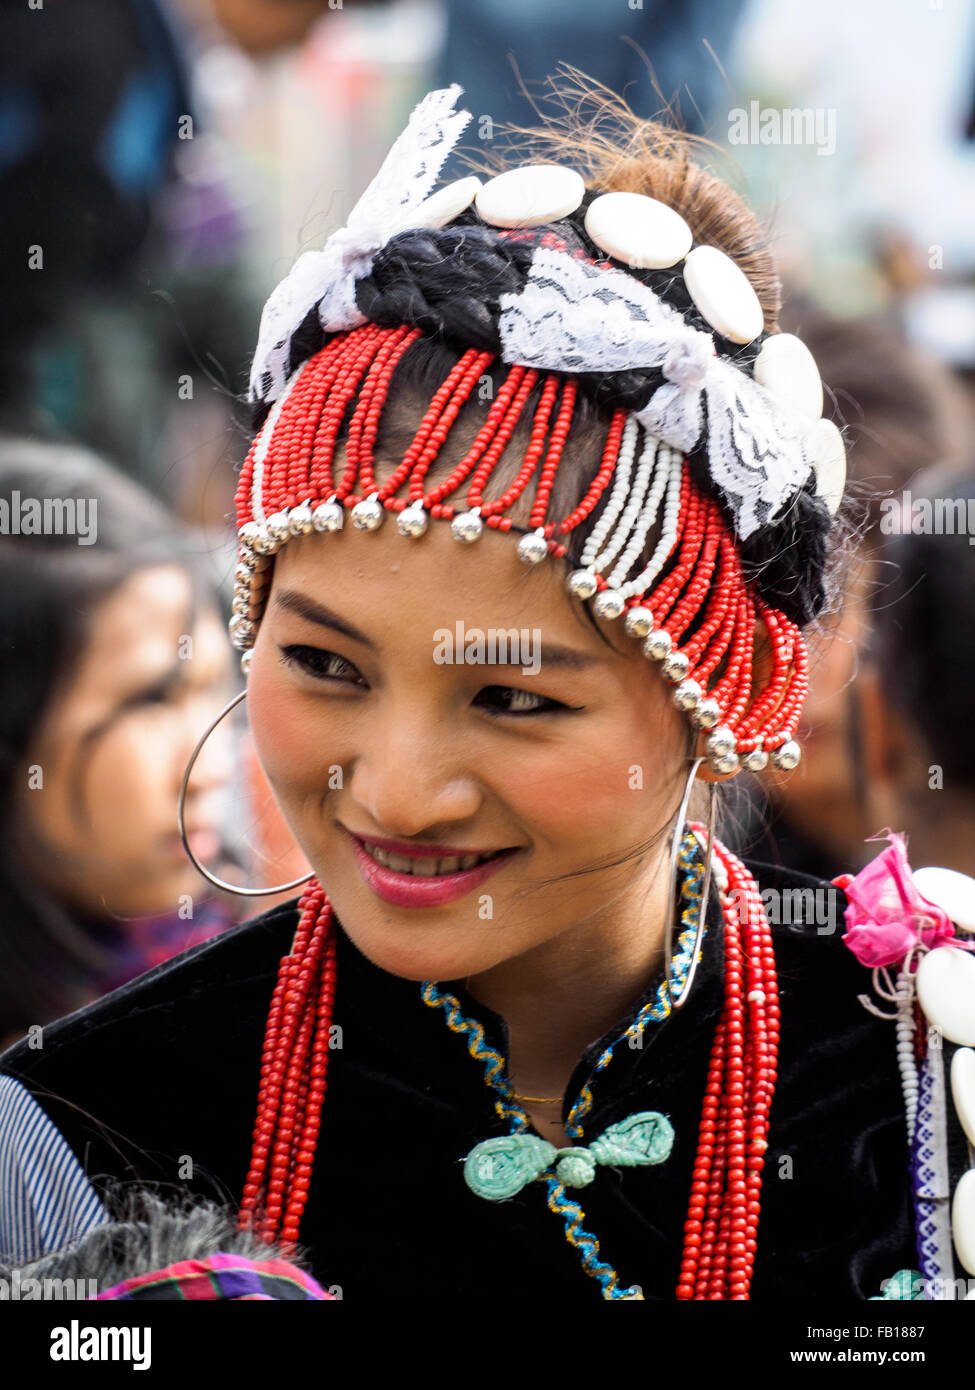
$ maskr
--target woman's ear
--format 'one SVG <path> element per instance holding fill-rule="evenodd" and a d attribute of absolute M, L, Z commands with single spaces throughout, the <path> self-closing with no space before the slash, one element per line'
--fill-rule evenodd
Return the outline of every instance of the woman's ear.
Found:
<path fill-rule="evenodd" d="M 773 651 L 768 629 L 763 620 L 759 616 L 755 623 L 755 632 L 753 644 L 753 680 L 752 691 L 753 697 L 763 690 L 771 678 L 773 667 Z M 713 771 L 707 760 L 707 740 L 710 734 L 710 730 L 700 730 L 693 756 L 705 758 L 696 775 L 698 780 L 707 783 L 721 783 L 737 776 L 738 772 L 723 774 Z"/>

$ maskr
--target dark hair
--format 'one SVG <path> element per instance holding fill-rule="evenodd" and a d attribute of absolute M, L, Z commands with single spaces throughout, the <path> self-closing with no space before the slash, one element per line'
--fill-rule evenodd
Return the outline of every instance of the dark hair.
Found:
<path fill-rule="evenodd" d="M 204 583 L 177 527 L 160 503 L 83 448 L 0 435 L 0 498 L 10 507 L 15 497 L 43 501 L 96 500 L 97 537 L 93 544 L 79 544 L 76 534 L 5 535 L 0 546 L 0 900 L 4 904 L 0 919 L 0 1039 L 12 1030 L 56 1017 L 78 1004 L 77 991 L 84 988 L 94 969 L 107 965 L 103 951 L 41 884 L 27 878 L 13 846 L 13 781 L 57 692 L 68 686 L 89 640 L 94 610 L 133 574 L 152 565 L 182 563 L 190 575 L 198 599 Z"/>
<path fill-rule="evenodd" d="M 953 778 L 970 792 L 975 791 L 975 741 L 970 737 L 971 692 L 975 685 L 975 553 L 968 527 L 968 516 L 975 518 L 975 468 L 958 478 L 934 477 L 911 493 L 913 499 L 939 506 L 954 529 L 936 534 L 896 534 L 888 536 L 877 557 L 889 575 L 875 617 L 875 647 L 887 697 L 922 737 L 934 760 L 950 770 Z M 963 525 L 957 526 L 959 510 L 965 515 Z"/>

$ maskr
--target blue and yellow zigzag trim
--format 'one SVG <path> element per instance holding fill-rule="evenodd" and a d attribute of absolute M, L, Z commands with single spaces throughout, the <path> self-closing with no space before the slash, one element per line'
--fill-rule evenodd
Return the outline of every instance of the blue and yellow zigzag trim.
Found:
<path fill-rule="evenodd" d="M 483 1025 L 464 1016 L 457 997 L 440 991 L 435 982 L 427 981 L 421 984 L 421 998 L 427 1006 L 442 1009 L 449 1030 L 466 1038 L 469 1055 L 484 1064 L 484 1081 L 495 1093 L 495 1111 L 513 1134 L 531 1129 L 530 1117 L 515 1101 L 501 1053 L 485 1044 Z M 605 1300 L 639 1300 L 644 1297 L 637 1287 L 623 1288 L 613 1267 L 599 1258 L 599 1240 L 584 1228 L 585 1214 L 581 1207 L 567 1196 L 564 1184 L 551 1174 L 541 1174 L 547 1186 L 547 1204 L 550 1210 L 562 1217 L 566 1241 L 578 1251 L 584 1271 L 598 1281 Z M 704 869 L 700 844 L 692 832 L 686 831 L 677 860 L 683 874 L 681 886 L 683 928 L 669 968 L 676 993 L 683 987 L 690 965 L 703 884 Z M 666 980 L 662 980 L 653 999 L 646 1004 L 623 1034 L 599 1057 L 591 1076 L 571 1108 L 564 1132 L 573 1139 L 583 1137 L 583 1120 L 593 1104 L 591 1081 L 611 1062 L 615 1048 L 623 1041 L 642 1036 L 648 1022 L 665 1019 L 672 1010 Z M 705 923 L 701 941 L 708 931 Z"/>

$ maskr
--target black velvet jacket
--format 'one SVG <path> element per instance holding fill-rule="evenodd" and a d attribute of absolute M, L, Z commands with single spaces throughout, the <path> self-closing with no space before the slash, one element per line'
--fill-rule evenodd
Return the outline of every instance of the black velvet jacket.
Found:
<path fill-rule="evenodd" d="M 487 1201 L 467 1189 L 462 1161 L 477 1142 L 505 1133 L 479 1063 L 437 1010 L 421 1001 L 419 984 L 387 974 L 364 957 L 340 928 L 335 1022 L 341 1026 L 341 1047 L 332 1051 L 321 1135 L 302 1235 L 318 1279 L 350 1299 L 601 1299 L 600 1287 L 583 1269 L 538 1181 L 503 1203 Z M 265 1020 L 280 957 L 288 951 L 298 916 L 291 902 L 163 964 L 101 1000 L 45 1029 L 43 1050 L 19 1044 L 0 1058 L 0 1069 L 21 1078 L 57 1124 L 97 1187 L 105 1175 L 177 1183 L 192 1162 L 191 1189 L 238 1199 L 248 1165 Z M 870 974 L 841 942 L 843 894 L 815 879 L 752 864 L 761 888 L 812 888 L 834 895 L 831 935 L 815 923 L 774 926 L 782 1014 L 779 1077 L 772 1108 L 752 1299 L 867 1299 L 899 1268 L 917 1267 L 908 1173 L 906 1131 L 892 1025 L 866 1012 L 856 997 L 870 988 Z M 639 1050 L 623 1042 L 595 1082 L 583 1143 L 637 1110 L 661 1110 L 670 1118 L 676 1137 L 669 1158 L 655 1167 L 598 1168 L 591 1186 L 569 1191 L 623 1285 L 638 1284 L 648 1299 L 674 1299 L 710 1047 L 723 999 L 721 919 L 714 911 L 686 1008 L 647 1027 Z M 566 1113 L 606 1046 L 618 1037 L 659 984 L 659 976 L 619 1023 L 581 1057 L 567 1092 Z M 488 1044 L 507 1054 L 506 1024 L 451 982 L 466 1015 L 483 1023 Z"/>

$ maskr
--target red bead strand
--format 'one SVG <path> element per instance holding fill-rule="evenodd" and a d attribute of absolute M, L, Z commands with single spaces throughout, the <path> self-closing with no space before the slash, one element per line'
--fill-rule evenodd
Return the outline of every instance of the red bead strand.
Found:
<path fill-rule="evenodd" d="M 423 493 L 423 482 L 431 460 L 418 460 L 410 476 L 409 496 L 423 503 L 435 517 L 453 514 L 453 508 L 441 508 L 441 499 L 456 490 L 469 475 L 503 423 L 523 378 L 529 369 L 515 363 L 510 368 L 488 412 L 486 419 L 467 453 L 445 479 L 428 493 Z"/>
<path fill-rule="evenodd" d="M 392 497 L 417 464 L 422 464 L 424 473 L 439 452 L 455 419 L 476 384 L 493 360 L 493 354 L 469 349 L 456 363 L 434 396 L 407 451 L 380 491 L 381 498 Z M 422 498 L 422 481 L 417 492 L 410 488 L 408 500 L 415 501 Z"/>
<path fill-rule="evenodd" d="M 570 431 L 572 418 L 577 398 L 577 386 L 571 378 L 563 381 L 561 399 L 551 433 L 547 454 L 541 470 L 538 486 L 528 524 L 532 530 L 543 526 L 547 538 L 551 537 L 558 523 L 545 524 L 545 515 L 558 467 L 561 462 L 565 444 Z"/>
<path fill-rule="evenodd" d="M 628 412 L 622 409 L 614 411 L 605 442 L 600 467 L 582 501 L 555 529 L 561 534 L 567 534 L 584 520 L 594 508 L 605 490 L 613 474 L 619 453 L 620 443 Z"/>

